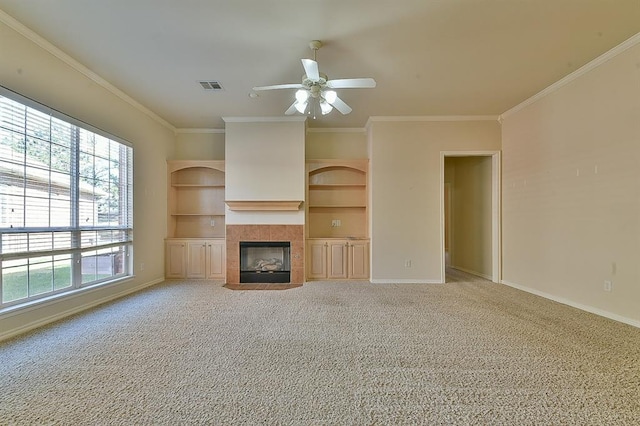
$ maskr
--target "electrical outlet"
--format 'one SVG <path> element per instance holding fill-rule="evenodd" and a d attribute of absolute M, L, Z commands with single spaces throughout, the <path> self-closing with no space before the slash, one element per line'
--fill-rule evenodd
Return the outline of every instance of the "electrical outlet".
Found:
<path fill-rule="evenodd" d="M 341 225 L 341 220 L 337 219 L 333 219 L 332 222 L 331 226 L 334 227 L 340 227 Z"/>
<path fill-rule="evenodd" d="M 603 286 L 604 291 L 609 292 L 613 291 L 612 290 L 612 281 L 606 280 L 604 282 L 604 288 Z"/>
<path fill-rule="evenodd" d="M 210 221 L 210 226 L 213 227 L 215 226 L 215 221 L 216 220 L 212 219 Z"/>
<path fill-rule="evenodd" d="M 405 268 L 411 268 L 412 261 L 410 260 L 405 260 Z"/>
<path fill-rule="evenodd" d="M 144 262 L 141 262 L 140 265 L 139 269 L 141 270 L 139 271 L 143 271 L 145 270 L 145 266 Z"/>

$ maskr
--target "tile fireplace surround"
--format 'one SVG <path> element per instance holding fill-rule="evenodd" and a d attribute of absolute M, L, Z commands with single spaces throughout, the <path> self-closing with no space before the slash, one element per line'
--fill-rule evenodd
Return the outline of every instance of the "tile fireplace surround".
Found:
<path fill-rule="evenodd" d="M 226 225 L 226 280 L 227 284 L 240 284 L 240 250 L 239 245 L 240 241 L 286 241 L 290 242 L 291 264 L 291 284 L 302 284 L 304 280 L 304 234 L 303 225 Z"/>

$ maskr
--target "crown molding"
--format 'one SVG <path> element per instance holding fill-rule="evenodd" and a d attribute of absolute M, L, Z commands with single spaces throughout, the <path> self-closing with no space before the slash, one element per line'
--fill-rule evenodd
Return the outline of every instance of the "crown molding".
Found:
<path fill-rule="evenodd" d="M 239 122 L 243 123 L 250 122 L 305 122 L 307 118 L 298 116 L 290 117 L 274 116 L 268 117 L 264 116 L 262 117 L 221 117 L 225 123 L 234 122 Z"/>
<path fill-rule="evenodd" d="M 68 65 L 94 82 L 163 126 L 175 133 L 176 130 L 174 126 L 123 92 L 119 89 L 79 62 L 27 27 L 5 12 L 0 9 L 0 21 L 21 35 L 37 45 L 55 57 Z"/>
<path fill-rule="evenodd" d="M 176 134 L 224 134 L 226 129 L 207 128 L 177 128 L 175 131 Z"/>
<path fill-rule="evenodd" d="M 498 121 L 500 117 L 499 115 L 447 115 L 437 116 L 370 116 L 365 126 L 367 130 L 373 122 L 445 122 L 484 121 Z"/>
<path fill-rule="evenodd" d="M 366 133 L 366 128 L 307 128 L 307 133 Z"/>
<path fill-rule="evenodd" d="M 500 115 L 500 121 L 509 116 L 519 111 L 565 86 L 599 66 L 609 61 L 618 55 L 624 52 L 630 48 L 640 43 L 640 32 L 633 36 L 571 73 L 529 98 L 517 105 L 506 111 Z"/>

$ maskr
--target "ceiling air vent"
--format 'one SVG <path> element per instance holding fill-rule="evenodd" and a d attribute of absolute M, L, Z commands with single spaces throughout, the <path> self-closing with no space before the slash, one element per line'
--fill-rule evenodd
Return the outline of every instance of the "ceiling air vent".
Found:
<path fill-rule="evenodd" d="M 203 89 L 208 90 L 218 91 L 223 90 L 222 86 L 221 85 L 218 81 L 200 81 L 199 83 L 202 87 Z"/>

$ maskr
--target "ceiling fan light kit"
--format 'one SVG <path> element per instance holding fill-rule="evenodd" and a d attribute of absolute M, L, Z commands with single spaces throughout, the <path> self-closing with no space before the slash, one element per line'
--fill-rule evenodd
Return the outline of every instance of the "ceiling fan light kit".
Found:
<path fill-rule="evenodd" d="M 343 114 L 348 114 L 353 110 L 346 103 L 339 98 L 335 89 L 362 88 L 376 88 L 376 81 L 372 78 L 361 78 L 329 80 L 326 74 L 320 73 L 316 57 L 316 51 L 322 47 L 322 42 L 318 40 L 310 41 L 309 46 L 314 53 L 314 59 L 301 59 L 305 71 L 300 84 L 285 84 L 253 87 L 254 91 L 282 89 L 296 89 L 295 100 L 291 106 L 285 111 L 285 115 L 291 115 L 297 112 L 311 115 L 315 118 L 318 105 L 323 116 L 330 113 L 334 108 Z"/>
<path fill-rule="evenodd" d="M 296 99 L 299 103 L 303 103 L 306 102 L 309 96 L 309 93 L 305 90 L 300 89 L 296 91 L 296 96 L 295 94 Z"/>
<path fill-rule="evenodd" d="M 325 115 L 331 112 L 333 108 L 328 101 L 324 100 L 323 100 L 319 103 L 320 105 L 322 114 Z"/>

